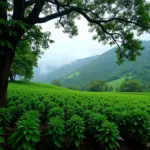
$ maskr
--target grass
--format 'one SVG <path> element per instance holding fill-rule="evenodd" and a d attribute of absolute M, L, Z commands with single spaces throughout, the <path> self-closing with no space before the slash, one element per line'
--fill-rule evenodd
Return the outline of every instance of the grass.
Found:
<path fill-rule="evenodd" d="M 76 72 L 72 74 L 67 77 L 69 79 L 77 77 L 80 75 L 80 72 Z"/>
<path fill-rule="evenodd" d="M 124 80 L 125 82 L 125 77 L 125 76 L 118 79 L 108 82 L 106 83 L 110 86 L 112 86 L 114 91 L 115 91 L 116 88 L 120 87 L 120 85 L 121 85 Z"/>

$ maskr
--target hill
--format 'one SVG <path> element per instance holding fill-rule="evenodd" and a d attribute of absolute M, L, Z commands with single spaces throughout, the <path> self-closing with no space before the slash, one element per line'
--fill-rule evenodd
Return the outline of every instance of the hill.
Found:
<path fill-rule="evenodd" d="M 89 57 L 82 59 L 80 59 L 76 60 L 70 64 L 64 66 L 51 72 L 51 70 L 49 70 L 47 74 L 38 76 L 37 77 L 36 73 L 35 71 L 36 80 L 32 80 L 37 82 L 51 83 L 52 80 L 59 79 L 63 79 L 65 77 L 70 75 L 81 68 L 85 66 L 98 57 L 99 56 L 91 56 L 93 57 Z"/>
<path fill-rule="evenodd" d="M 138 56 L 136 61 L 134 62 L 129 62 L 127 61 L 123 63 L 125 64 L 120 65 L 116 64 L 116 57 L 115 48 L 112 49 L 108 51 L 101 55 L 96 56 L 78 60 L 69 65 L 67 65 L 49 74 L 44 78 L 44 82 L 50 83 L 52 80 L 56 79 L 60 79 L 62 82 L 64 86 L 72 86 L 70 85 L 79 86 L 87 86 L 88 83 L 93 80 L 104 80 L 114 87 L 115 88 L 120 85 L 120 83 L 124 80 L 128 78 L 130 78 L 138 80 L 143 83 L 143 86 L 146 87 L 150 84 L 150 75 L 149 77 L 150 71 L 150 58 L 149 60 L 150 52 L 149 48 L 150 46 L 150 41 L 143 41 L 142 44 L 144 48 L 144 51 L 143 51 L 141 56 Z"/>
<path fill-rule="evenodd" d="M 141 56 L 137 57 L 137 60 L 133 62 L 126 61 L 124 64 L 120 65 L 116 64 L 116 59 L 115 48 L 110 50 L 107 52 L 101 55 L 96 58 L 91 62 L 85 66 L 80 68 L 81 69 L 76 70 L 73 74 L 78 72 L 78 75 L 76 76 L 72 76 L 72 78 L 70 78 L 71 75 L 70 75 L 66 77 L 62 80 L 63 84 L 67 86 L 70 85 L 85 86 L 92 80 L 105 80 L 105 81 L 110 83 L 112 81 L 122 78 L 126 79 L 127 78 L 134 79 L 138 80 L 142 82 L 144 86 L 148 86 L 148 85 L 150 81 L 150 75 L 149 77 L 150 71 L 150 58 L 149 60 L 150 52 L 149 48 L 150 46 L 150 41 L 143 41 L 142 46 L 143 44 L 144 50 Z"/>

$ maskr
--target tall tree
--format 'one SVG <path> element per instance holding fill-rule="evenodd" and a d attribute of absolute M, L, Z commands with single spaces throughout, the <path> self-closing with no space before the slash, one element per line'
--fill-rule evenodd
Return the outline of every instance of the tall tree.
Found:
<path fill-rule="evenodd" d="M 31 79 L 33 76 L 33 71 L 34 67 L 37 67 L 37 63 L 38 59 L 43 53 L 42 49 L 46 49 L 49 48 L 49 44 L 54 42 L 50 39 L 50 32 L 42 32 L 42 30 L 41 26 L 37 25 L 35 25 L 26 33 L 28 34 L 24 35 L 17 45 L 15 57 L 14 57 L 10 72 L 9 76 L 10 78 L 10 80 L 15 80 L 16 75 L 23 77 L 26 79 Z"/>
<path fill-rule="evenodd" d="M 133 30 L 137 30 L 138 36 L 144 32 L 148 32 L 150 28 L 150 18 L 149 14 L 150 4 L 144 0 L 12 0 L 0 0 L 0 101 L 1 105 L 5 104 L 7 87 L 8 83 L 8 77 L 13 58 L 14 58 L 15 54 L 16 47 L 21 38 L 32 28 L 32 26 L 38 23 L 42 23 L 56 19 L 56 27 L 63 27 L 65 32 L 70 34 L 70 36 L 77 35 L 77 27 L 75 23 L 75 19 L 81 15 L 88 20 L 91 31 L 96 31 L 96 35 L 93 38 L 103 42 L 104 43 L 117 44 L 118 47 L 117 52 L 117 56 L 120 63 L 125 59 L 131 60 L 135 60 L 136 56 L 140 54 L 142 47 L 140 46 L 141 42 L 134 38 Z"/>

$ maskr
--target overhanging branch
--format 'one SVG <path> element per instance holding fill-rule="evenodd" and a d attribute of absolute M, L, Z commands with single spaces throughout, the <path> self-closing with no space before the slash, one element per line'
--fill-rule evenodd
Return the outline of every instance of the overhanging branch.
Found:
<path fill-rule="evenodd" d="M 38 23 L 43 23 L 48 21 L 51 20 L 61 17 L 70 13 L 73 11 L 73 8 L 69 8 L 71 9 L 67 9 L 63 11 L 52 14 L 45 17 L 39 18 L 35 21 Z"/>

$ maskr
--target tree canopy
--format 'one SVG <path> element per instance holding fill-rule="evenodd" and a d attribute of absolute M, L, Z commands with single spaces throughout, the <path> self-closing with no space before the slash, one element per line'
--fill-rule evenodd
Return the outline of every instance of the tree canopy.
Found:
<path fill-rule="evenodd" d="M 120 89 L 121 92 L 142 92 L 143 90 L 141 85 L 138 81 L 134 80 L 127 80 L 129 81 L 125 81 L 121 84 Z"/>
<path fill-rule="evenodd" d="M 90 91 L 97 92 L 107 91 L 108 86 L 107 85 L 105 82 L 106 81 L 100 80 L 93 80 L 95 81 L 91 81 L 88 86 L 88 90 Z"/>
<path fill-rule="evenodd" d="M 108 43 L 112 45 L 115 44 L 118 46 L 118 49 L 116 50 L 119 62 L 121 62 L 125 59 L 131 60 L 135 60 L 136 55 L 140 55 L 140 51 L 144 49 L 140 46 L 141 42 L 137 39 L 134 38 L 134 32 L 132 31 L 137 31 L 137 34 L 140 35 L 144 32 L 149 32 L 150 24 L 150 4 L 145 0 L 99 0 L 101 1 L 95 0 L 19 0 L 21 1 L 13 0 L 15 1 L 9 0 L 0 0 L 2 11 L 6 8 L 12 13 L 4 13 L 8 22 L 3 23 L 9 27 L 14 26 L 20 26 L 26 31 L 35 24 L 40 23 L 44 23 L 51 20 L 56 19 L 56 28 L 63 27 L 65 33 L 69 33 L 71 37 L 78 34 L 77 26 L 75 20 L 80 18 L 82 15 L 89 23 L 90 31 L 96 33 L 93 39 L 97 40 L 104 43 Z M 8 33 L 14 34 L 18 34 L 13 29 Z M 4 20 L 1 18 L 0 22 L 2 23 Z M 32 36 L 29 33 L 28 36 Z M 0 42 L 2 45 L 2 40 Z"/>
<path fill-rule="evenodd" d="M 17 46 L 16 51 L 15 57 L 12 64 L 9 77 L 10 77 L 10 80 L 15 80 L 16 75 L 20 76 L 18 77 L 22 77 L 25 79 L 31 79 L 33 76 L 33 71 L 34 67 L 37 67 L 38 63 L 38 58 L 40 58 L 43 53 L 42 49 L 48 49 L 50 45 L 50 43 L 54 43 L 53 42 L 50 38 L 50 32 L 42 32 L 42 30 L 41 26 L 37 25 L 34 25 L 22 38 L 19 42 Z"/>
<path fill-rule="evenodd" d="M 15 58 L 14 57 L 13 62 L 11 68 L 9 78 L 10 76 L 10 80 L 15 80 L 16 75 L 20 77 L 23 77 L 25 79 L 31 79 L 33 75 L 33 68 L 37 66 L 37 62 L 38 58 L 37 57 L 32 51 L 30 45 L 26 42 L 21 41 L 18 45 L 18 49 L 17 47 Z"/>

